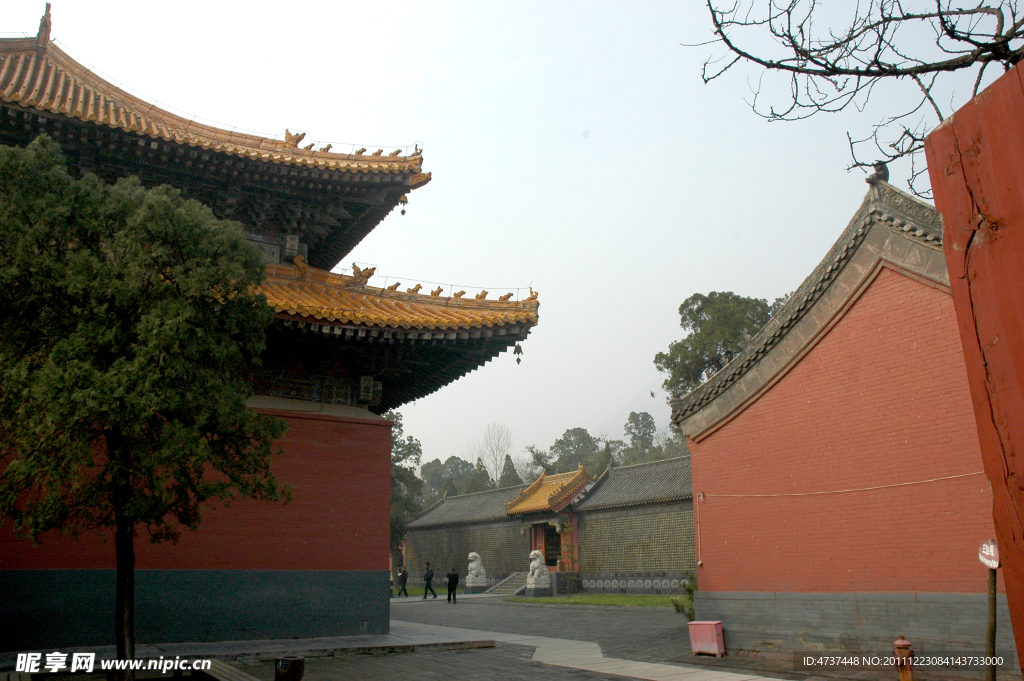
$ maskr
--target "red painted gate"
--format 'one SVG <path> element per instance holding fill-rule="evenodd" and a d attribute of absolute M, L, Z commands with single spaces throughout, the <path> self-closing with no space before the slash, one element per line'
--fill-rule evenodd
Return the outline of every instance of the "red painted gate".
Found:
<path fill-rule="evenodd" d="M 964 351 L 985 471 L 993 490 L 993 512 L 1018 655 L 1024 655 L 1024 462 L 1017 455 L 1024 457 L 1024 84 L 1020 65 L 1004 75 L 932 132 L 926 141 L 926 153 L 935 202 L 944 219 L 944 246 L 955 308 Z"/>

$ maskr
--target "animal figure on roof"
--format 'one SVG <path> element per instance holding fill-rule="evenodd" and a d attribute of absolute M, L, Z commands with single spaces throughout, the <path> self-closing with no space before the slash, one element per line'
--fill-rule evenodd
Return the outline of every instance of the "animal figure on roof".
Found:
<path fill-rule="evenodd" d="M 444 289 L 442 288 L 444 287 L 440 286 L 436 289 L 431 291 L 431 296 L 434 297 L 439 297 Z"/>
<path fill-rule="evenodd" d="M 423 287 L 419 284 L 418 284 L 413 287 L 407 289 L 407 293 L 414 294 L 418 294 L 418 293 L 422 288 Z"/>
<path fill-rule="evenodd" d="M 499 301 L 506 302 L 510 300 L 514 295 L 513 291 L 499 297 Z"/>
<path fill-rule="evenodd" d="M 365 269 L 361 269 L 356 263 L 353 263 L 353 285 L 360 286 L 364 286 L 374 274 L 376 269 L 375 267 Z"/>
<path fill-rule="evenodd" d="M 374 156 L 381 156 L 383 153 L 383 149 L 378 149 L 371 155 Z"/>
<path fill-rule="evenodd" d="M 876 161 L 873 165 L 874 173 L 868 176 L 865 181 L 870 184 L 874 185 L 880 182 L 888 182 L 889 178 L 889 172 L 885 163 L 881 161 Z"/>
<path fill-rule="evenodd" d="M 366 148 L 362 148 L 354 152 L 354 155 L 363 155 L 367 150 Z"/>
<path fill-rule="evenodd" d="M 290 133 L 290 131 L 286 129 L 285 138 L 285 143 L 287 147 L 292 148 L 297 148 L 299 143 L 306 137 L 306 133 L 298 133 L 294 134 Z"/>
<path fill-rule="evenodd" d="M 524 300 L 529 301 L 537 301 L 539 292 L 535 292 L 530 286 L 530 295 Z"/>
<path fill-rule="evenodd" d="M 390 153 L 389 156 L 392 157 L 396 157 L 401 155 L 402 149 L 396 149 L 396 150 Z"/>
<path fill-rule="evenodd" d="M 466 291 L 465 290 L 461 290 L 453 294 L 453 298 L 460 299 L 465 295 Z"/>
<path fill-rule="evenodd" d="M 401 282 L 396 282 L 396 283 L 392 285 L 387 287 L 387 290 L 392 291 L 397 291 L 398 289 L 401 284 Z"/>
<path fill-rule="evenodd" d="M 489 292 L 487 290 L 483 290 L 478 294 L 474 297 L 478 300 L 486 300 L 487 296 Z"/>

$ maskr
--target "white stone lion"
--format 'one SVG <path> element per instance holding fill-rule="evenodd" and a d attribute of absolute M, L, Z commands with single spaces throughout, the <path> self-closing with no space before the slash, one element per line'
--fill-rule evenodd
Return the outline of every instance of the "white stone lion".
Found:
<path fill-rule="evenodd" d="M 544 552 L 537 550 L 533 550 L 530 554 L 530 567 L 527 579 L 527 588 L 549 588 L 551 583 L 550 574 L 545 563 Z"/>
<path fill-rule="evenodd" d="M 479 554 L 475 552 L 470 552 L 468 556 L 469 565 L 465 584 L 467 587 L 474 586 L 486 586 L 488 583 L 486 572 L 481 560 Z"/>

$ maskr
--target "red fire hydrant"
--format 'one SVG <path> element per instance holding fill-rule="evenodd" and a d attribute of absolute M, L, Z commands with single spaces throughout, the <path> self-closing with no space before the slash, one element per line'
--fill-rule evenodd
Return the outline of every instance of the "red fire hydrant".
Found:
<path fill-rule="evenodd" d="M 913 681 L 913 663 L 914 653 L 911 647 L 912 643 L 908 641 L 902 636 L 898 636 L 897 640 L 894 643 L 894 656 L 896 661 L 896 665 L 899 671 L 900 681 Z"/>

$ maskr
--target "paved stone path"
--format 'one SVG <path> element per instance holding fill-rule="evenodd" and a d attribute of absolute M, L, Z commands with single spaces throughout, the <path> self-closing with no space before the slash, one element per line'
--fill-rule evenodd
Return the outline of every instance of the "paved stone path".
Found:
<path fill-rule="evenodd" d="M 549 665 L 603 674 L 608 674 L 650 681 L 755 681 L 763 677 L 668 664 L 636 661 L 605 657 L 599 644 L 593 642 L 489 631 L 483 631 L 424 624 L 419 624 L 422 633 L 455 638 L 477 639 L 486 638 L 499 642 L 536 648 L 531 660 Z M 415 623 L 394 621 L 392 622 L 415 631 Z"/>

